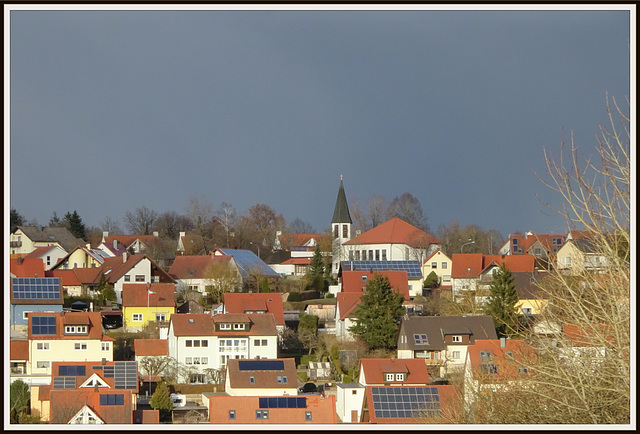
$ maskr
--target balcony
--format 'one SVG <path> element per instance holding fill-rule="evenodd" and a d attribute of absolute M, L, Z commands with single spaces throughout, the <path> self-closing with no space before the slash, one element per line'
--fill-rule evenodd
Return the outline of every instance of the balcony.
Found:
<path fill-rule="evenodd" d="M 11 241 L 10 243 L 10 247 L 14 248 L 17 247 L 21 247 L 22 245 L 22 241 Z"/>

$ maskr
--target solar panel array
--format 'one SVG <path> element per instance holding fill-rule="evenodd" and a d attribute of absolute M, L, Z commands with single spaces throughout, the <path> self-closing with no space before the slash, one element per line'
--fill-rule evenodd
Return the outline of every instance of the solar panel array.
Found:
<path fill-rule="evenodd" d="M 419 263 L 418 261 L 373 261 L 367 260 L 365 261 L 362 260 L 358 261 L 344 261 L 343 270 L 352 270 L 350 269 L 361 271 L 374 271 L 372 272 L 389 270 L 396 271 L 406 271 L 409 278 L 422 278 L 422 274 Z"/>
<path fill-rule="evenodd" d="M 76 389 L 76 377 L 68 376 L 59 376 L 53 378 L 53 389 Z"/>
<path fill-rule="evenodd" d="M 61 290 L 59 278 L 12 278 L 12 286 L 13 296 L 15 299 L 46 300 L 62 299 Z"/>
<path fill-rule="evenodd" d="M 239 371 L 280 371 L 284 370 L 284 361 L 280 360 L 239 360 Z"/>
<path fill-rule="evenodd" d="M 236 263 L 240 267 L 242 275 L 247 275 L 248 272 L 253 269 L 258 269 L 262 275 L 269 276 L 280 276 L 274 270 L 262 261 L 259 257 L 249 250 L 225 249 L 220 249 L 225 255 L 231 255 Z"/>
<path fill-rule="evenodd" d="M 137 362 L 114 362 L 114 383 L 115 389 L 137 389 Z"/>
<path fill-rule="evenodd" d="M 437 387 L 372 387 L 373 410 L 376 418 L 423 418 L 442 417 L 440 399 Z"/>
<path fill-rule="evenodd" d="M 122 394 L 102 394 L 104 395 L 100 395 L 100 405 L 123 405 L 124 403 L 124 395 Z"/>
<path fill-rule="evenodd" d="M 56 335 L 56 317 L 52 316 L 37 316 L 33 315 L 31 319 L 32 323 L 32 335 Z"/>
<path fill-rule="evenodd" d="M 278 408 L 307 408 L 306 397 L 259 397 L 259 408 L 263 409 Z"/>
<path fill-rule="evenodd" d="M 86 376 L 86 367 L 81 365 L 63 365 L 59 367 L 58 374 L 61 376 Z"/>

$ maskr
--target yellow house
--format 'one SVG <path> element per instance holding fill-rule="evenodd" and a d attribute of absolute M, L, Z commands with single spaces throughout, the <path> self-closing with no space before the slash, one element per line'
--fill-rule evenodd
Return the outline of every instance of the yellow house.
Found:
<path fill-rule="evenodd" d="M 441 286 L 451 286 L 452 284 L 451 278 L 452 260 L 440 250 L 437 250 L 424 261 L 422 265 L 422 274 L 424 280 L 433 271 L 438 277 Z"/>
<path fill-rule="evenodd" d="M 171 283 L 153 283 L 149 284 L 145 283 L 123 284 L 122 298 L 123 304 L 123 323 L 126 331 L 140 331 L 151 322 L 165 323 L 169 321 L 171 315 L 175 313 L 175 285 Z"/>
<path fill-rule="evenodd" d="M 517 272 L 512 273 L 519 301 L 516 305 L 518 314 L 535 315 L 541 314 L 546 308 L 548 301 L 538 289 L 537 283 L 546 277 L 546 272 L 533 272 L 535 273 Z"/>
<path fill-rule="evenodd" d="M 55 265 L 54 269 L 92 268 L 100 267 L 104 261 L 105 255 L 100 251 L 83 246 L 79 246 L 71 251 L 67 256 L 63 258 Z"/>

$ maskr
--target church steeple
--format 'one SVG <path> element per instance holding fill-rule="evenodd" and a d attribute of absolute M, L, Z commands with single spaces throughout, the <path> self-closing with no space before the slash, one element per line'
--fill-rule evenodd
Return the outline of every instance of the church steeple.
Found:
<path fill-rule="evenodd" d="M 341 223 L 345 223 L 352 224 L 352 220 L 349 211 L 348 205 L 341 175 L 341 180 L 332 220 L 332 224 Z"/>
<path fill-rule="evenodd" d="M 339 268 L 340 262 L 346 259 L 343 244 L 351 239 L 351 229 L 352 223 L 341 174 L 341 179 L 332 221 L 333 242 L 332 267 L 332 274 L 337 275 Z"/>

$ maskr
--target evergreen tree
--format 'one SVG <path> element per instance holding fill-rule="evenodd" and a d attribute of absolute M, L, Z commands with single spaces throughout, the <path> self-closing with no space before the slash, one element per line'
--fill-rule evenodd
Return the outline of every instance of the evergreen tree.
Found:
<path fill-rule="evenodd" d="M 493 281 L 490 288 L 490 294 L 488 303 L 485 310 L 486 314 L 492 316 L 497 332 L 502 335 L 512 335 L 517 332 L 518 316 L 516 306 L 519 300 L 517 294 L 513 276 L 509 270 L 502 264 L 499 269 L 493 276 Z"/>
<path fill-rule="evenodd" d="M 11 423 L 19 423 L 21 418 L 20 416 L 28 410 L 30 400 L 29 387 L 23 380 L 16 380 L 10 384 L 10 419 Z"/>
<path fill-rule="evenodd" d="M 389 280 L 386 276 L 375 274 L 373 278 L 369 281 L 361 298 L 361 302 L 355 311 L 355 325 L 350 328 L 351 332 L 362 339 L 372 349 L 393 349 L 396 345 L 398 330 L 398 320 L 405 312 L 403 305 L 404 296 L 393 289 Z"/>
<path fill-rule="evenodd" d="M 58 216 L 56 211 L 54 211 L 49 221 L 49 226 L 52 227 L 57 227 L 62 226 L 65 224 L 64 223 Z"/>
<path fill-rule="evenodd" d="M 72 214 L 68 212 L 64 215 L 64 220 L 69 231 L 77 238 L 85 239 L 86 235 L 86 228 L 82 221 L 81 217 L 79 215 L 75 209 Z"/>
<path fill-rule="evenodd" d="M 324 277 L 324 262 L 318 245 L 315 249 L 314 255 L 310 263 L 310 267 L 309 274 L 310 280 L 312 281 L 318 276 Z"/>
<path fill-rule="evenodd" d="M 15 209 L 13 207 L 10 211 L 10 229 L 12 233 L 18 226 L 20 226 L 24 225 L 25 221 L 24 217 Z"/>
<path fill-rule="evenodd" d="M 423 285 L 426 288 L 432 288 L 430 289 L 437 288 L 439 285 L 439 280 L 437 274 L 433 270 L 425 279 Z"/>
<path fill-rule="evenodd" d="M 173 405 L 168 387 L 163 381 L 158 383 L 149 403 L 152 408 L 156 410 L 159 410 L 161 414 L 166 414 L 172 411 Z"/>
<path fill-rule="evenodd" d="M 117 295 L 112 285 L 107 282 L 106 277 L 102 274 L 99 282 L 97 287 L 98 295 L 98 305 L 104 305 L 106 301 L 117 301 Z"/>

